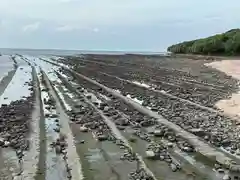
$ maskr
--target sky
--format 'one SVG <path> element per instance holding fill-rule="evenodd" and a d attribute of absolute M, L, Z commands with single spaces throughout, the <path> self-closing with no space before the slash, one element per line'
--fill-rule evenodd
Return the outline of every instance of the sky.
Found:
<path fill-rule="evenodd" d="M 165 51 L 168 46 L 178 42 L 204 37 L 229 30 L 233 28 L 239 28 L 240 24 L 240 15 L 239 17 L 240 4 L 239 0 L 160 0 L 0 0 L 0 48 L 67 49 L 94 50 L 111 50 L 116 51 L 120 50 L 127 51 Z"/>

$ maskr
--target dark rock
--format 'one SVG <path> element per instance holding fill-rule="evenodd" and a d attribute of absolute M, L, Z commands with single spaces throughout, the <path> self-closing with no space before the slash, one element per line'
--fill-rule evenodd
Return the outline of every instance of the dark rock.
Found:
<path fill-rule="evenodd" d="M 164 132 L 162 130 L 158 129 L 153 132 L 154 136 L 159 137 L 163 136 L 164 134 Z"/>
<path fill-rule="evenodd" d="M 53 130 L 58 133 L 60 132 L 60 128 L 58 127 L 59 128 L 54 128 Z"/>
<path fill-rule="evenodd" d="M 117 126 L 118 129 L 121 130 L 125 130 L 125 127 L 121 126 Z"/>
<path fill-rule="evenodd" d="M 56 154 L 60 154 L 61 152 L 61 147 L 57 145 L 56 147 L 55 145 L 55 150 Z"/>
<path fill-rule="evenodd" d="M 131 136 L 130 138 L 129 136 L 129 141 L 134 143 L 134 141 L 135 143 L 137 139 L 135 137 Z"/>
<path fill-rule="evenodd" d="M 97 138 L 99 141 L 104 141 L 108 139 L 109 138 L 105 135 L 98 135 Z"/>
<path fill-rule="evenodd" d="M 170 166 L 172 171 L 175 172 L 178 170 L 177 166 L 173 163 L 171 163 Z"/>
<path fill-rule="evenodd" d="M 231 177 L 227 174 L 226 173 L 223 177 L 223 180 L 231 180 Z"/>
<path fill-rule="evenodd" d="M 83 126 L 81 128 L 80 126 L 80 131 L 83 132 L 88 132 L 88 128 Z"/>

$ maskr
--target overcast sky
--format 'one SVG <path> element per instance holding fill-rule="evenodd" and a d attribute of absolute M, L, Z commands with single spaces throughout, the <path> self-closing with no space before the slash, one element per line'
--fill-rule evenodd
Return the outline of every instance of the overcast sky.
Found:
<path fill-rule="evenodd" d="M 226 31 L 232 28 L 239 28 L 240 24 L 240 0 L 147 0 L 0 0 L 0 47 L 33 48 L 49 48 L 72 49 L 97 50 L 160 51 L 165 51 L 167 46 L 177 42 L 206 36 Z"/>

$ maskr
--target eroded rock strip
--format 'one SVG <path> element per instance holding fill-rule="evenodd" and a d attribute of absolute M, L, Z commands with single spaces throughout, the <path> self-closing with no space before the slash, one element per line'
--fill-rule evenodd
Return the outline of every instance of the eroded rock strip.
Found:
<path fill-rule="evenodd" d="M 1 80 L 0 83 L 0 96 L 1 96 L 8 85 L 11 81 L 16 71 L 18 66 L 17 63 L 14 63 L 13 66 L 13 68 L 11 68 L 7 67 L 10 68 L 6 70 L 9 71 L 5 74 L 4 75 Z M 1 58 L 8 59 L 12 59 L 12 57 L 8 56 L 1 56 L 0 60 L 1 62 Z"/>
<path fill-rule="evenodd" d="M 186 175 L 189 171 L 200 179 L 206 175 L 212 179 L 221 179 L 230 175 L 236 178 L 228 169 L 235 172 L 239 171 L 238 165 L 233 165 L 232 160 L 239 161 L 234 155 L 239 151 L 237 146 L 238 142 L 237 131 L 235 131 L 234 124 L 229 118 L 212 111 L 198 107 L 174 97 L 164 95 L 165 91 L 156 92 L 157 88 L 152 87 L 143 83 L 143 81 L 131 82 L 123 76 L 118 73 L 111 73 L 112 69 L 105 69 L 102 74 L 98 72 L 94 72 L 81 68 L 72 70 L 73 66 L 79 67 L 78 61 L 73 64 L 56 64 L 51 59 L 51 64 L 59 65 L 64 68 L 59 71 L 59 68 L 41 61 L 37 57 L 34 61 L 41 66 L 46 73 L 43 77 L 48 77 L 49 82 L 49 86 L 53 86 L 51 90 L 45 85 L 50 98 L 46 98 L 46 102 L 53 100 L 56 111 L 54 114 L 49 113 L 49 116 L 55 115 L 57 122 L 52 123 L 60 125 L 55 131 L 62 134 L 64 139 L 53 143 L 54 148 L 61 146 L 61 142 L 66 143 L 68 139 L 64 135 L 61 121 L 64 120 L 69 124 L 73 133 L 77 152 L 81 159 L 83 166 L 83 171 L 87 178 L 94 179 L 87 174 L 92 172 L 99 176 L 94 176 L 94 178 L 106 179 L 110 175 L 112 179 L 121 179 L 123 171 L 121 170 L 122 162 L 117 162 L 114 156 L 109 153 L 114 144 L 127 151 L 120 159 L 123 161 L 127 160 L 131 161 L 135 159 L 137 154 L 141 155 L 148 166 L 157 178 L 172 179 L 172 177 L 179 177 L 179 179 L 186 179 Z M 99 160 L 104 168 L 100 169 L 97 164 L 88 159 L 89 164 L 87 166 L 85 156 L 90 151 L 88 148 L 96 146 L 99 152 L 91 152 L 91 155 L 101 155 L 103 159 Z M 181 157 L 189 162 L 194 161 L 190 167 L 182 161 Z M 54 70 L 58 71 L 59 75 L 65 78 L 65 83 L 60 77 L 56 77 Z M 133 171 L 130 175 L 136 178 L 139 173 Z M 63 107 L 65 107 L 66 114 L 62 116 Z M 60 109 L 55 102 L 56 98 L 59 102 Z M 229 152 L 221 152 L 218 147 L 223 150 L 229 150 Z M 189 94 L 188 99 L 194 97 L 194 94 Z M 151 163 L 145 157 L 155 160 Z M 65 152 L 68 159 L 67 151 L 63 151 L 59 149 L 61 153 Z M 74 89 L 68 88 L 67 84 L 70 84 Z M 107 170 L 107 175 L 103 174 L 103 170 Z M 128 140 L 132 147 L 127 146 Z M 69 170 L 70 177 L 72 178 L 72 172 Z M 127 140 L 118 142 L 122 138 Z M 175 173 L 168 173 L 168 170 L 172 171 Z M 54 92 L 57 97 L 52 97 Z M 197 169 L 190 170 L 193 166 Z M 166 82 L 164 87 L 168 89 Z M 85 114 L 87 110 L 91 114 Z M 92 170 L 86 172 L 86 168 Z M 175 93 L 180 93 L 177 89 Z M 96 138 L 96 142 L 91 141 Z M 146 172 L 142 170 L 140 174 Z M 122 153 L 118 150 L 114 150 L 117 152 Z M 67 114 L 69 117 L 63 117 Z M 213 147 L 207 144 L 211 143 Z M 64 150 L 68 149 L 64 146 Z M 230 151 L 233 155 L 229 155 Z"/>
<path fill-rule="evenodd" d="M 53 98 L 49 92 L 49 90 L 46 84 L 46 82 L 42 74 L 42 72 L 40 77 L 41 81 L 41 85 L 40 83 L 41 91 L 41 99 L 43 104 L 44 120 L 44 124 L 46 132 L 46 137 L 45 141 L 46 145 L 45 164 L 46 169 L 42 169 L 40 170 L 45 171 L 45 179 L 49 180 L 57 178 L 58 179 L 63 179 L 61 180 L 67 179 L 67 176 L 63 151 L 65 150 L 66 146 L 65 142 L 65 138 L 61 132 L 60 131 L 60 126 L 58 118 L 58 115 L 56 111 L 56 107 L 55 102 Z"/>
<path fill-rule="evenodd" d="M 126 61 L 124 60 L 118 62 L 126 66 L 120 67 L 119 66 L 113 67 L 106 64 L 105 66 L 91 61 L 87 63 L 81 58 L 75 57 L 65 58 L 74 62 L 65 61 L 65 63 L 71 64 L 73 69 L 81 71 L 84 75 L 89 70 L 93 70 L 95 75 L 95 72 L 102 72 L 132 81 L 141 81 L 152 84 L 156 85 L 156 89 L 166 91 L 175 96 L 209 107 L 214 108 L 215 102 L 222 98 L 227 97 L 229 91 L 231 91 L 235 88 L 230 85 L 234 85 L 234 81 L 226 76 L 224 76 L 229 81 L 223 81 L 223 74 L 215 72 L 209 68 L 203 67 L 202 68 L 203 64 L 196 62 L 198 69 L 192 74 L 195 74 L 201 71 L 201 74 L 197 76 L 191 76 L 192 73 L 192 68 L 196 67 L 196 65 L 194 65 L 194 61 L 190 61 L 180 64 L 180 68 L 188 63 L 191 68 L 187 68 L 191 73 L 180 73 L 174 69 L 167 71 L 160 69 L 162 68 L 161 64 L 170 66 L 176 66 L 171 63 L 178 64 L 177 66 L 179 69 L 179 62 L 184 61 L 183 59 L 178 59 L 178 61 L 174 59 L 166 61 L 161 58 L 165 58 L 160 56 L 157 62 L 156 60 L 156 68 L 152 60 L 147 62 L 145 58 L 138 58 L 142 60 L 139 62 L 135 61 L 130 58 Z M 210 84 L 201 81 L 201 79 L 206 79 L 211 80 L 215 79 L 214 85 L 221 84 L 221 86 L 217 90 L 212 87 L 207 86 Z M 128 65 L 128 61 L 133 61 L 131 62 L 135 65 L 140 67 L 136 67 L 130 70 Z M 117 61 L 115 58 L 110 61 Z M 193 82 L 189 85 L 188 81 Z M 219 76 L 219 79 L 214 78 Z M 83 63 L 83 67 L 78 65 L 82 65 Z M 202 84 L 201 86 L 198 84 Z"/>
<path fill-rule="evenodd" d="M 113 134 L 115 133 L 111 133 L 111 129 L 107 128 L 107 124 L 103 121 L 101 121 L 101 116 L 97 115 L 100 117 L 94 121 L 93 122 L 93 123 L 97 123 L 99 127 L 97 127 L 96 132 L 93 129 L 93 135 L 97 137 L 98 141 L 102 141 L 109 139 L 110 143 L 112 141 L 116 143 L 118 146 L 123 147 L 119 149 L 121 149 L 124 147 L 125 151 L 124 155 L 129 155 L 129 159 L 133 159 L 129 162 L 133 161 L 135 164 L 135 155 L 131 153 L 132 151 L 130 147 L 126 146 L 124 142 L 120 139 L 115 139 L 120 137 L 119 136 L 115 137 Z M 120 166 L 120 163 L 116 162 L 115 157 L 112 157 L 112 156 L 108 149 L 109 147 L 104 147 L 104 143 L 102 147 L 101 146 L 101 151 L 104 158 L 108 161 L 110 166 L 119 166 L 119 169 L 114 167 L 111 167 L 112 171 L 115 175 L 110 177 L 113 179 L 127 179 L 129 178 L 125 178 L 128 174 L 129 173 L 125 173 L 132 169 L 127 169 L 127 171 L 123 171 L 124 168 Z M 130 175 L 134 177 L 131 177 L 136 179 L 139 175 L 139 178 L 142 174 L 142 177 L 149 177 L 148 173 L 146 173 L 144 169 L 139 167 L 139 169 L 135 169 Z M 57 86 L 55 85 L 59 83 L 59 80 L 55 79 L 55 81 L 53 81 L 55 89 L 58 94 L 63 101 L 61 93 L 59 91 Z M 91 114 L 92 118 L 89 117 L 89 119 L 93 119 L 93 117 L 95 114 L 96 113 Z M 98 145 L 102 144 L 103 143 L 99 142 Z M 53 72 L 49 72 L 50 75 Z M 117 144 L 116 141 L 120 141 Z M 107 174 L 103 175 L 107 177 Z M 115 145 L 111 145 L 111 147 L 114 146 Z M 80 122 L 78 123 L 82 123 L 84 122 Z M 139 159 L 138 157 L 139 161 L 142 161 Z M 62 87 L 61 83 L 60 86 Z M 84 144 L 84 141 L 80 141 L 83 142 Z M 67 110 L 69 109 L 68 107 Z M 86 142 L 89 143 L 91 142 Z"/>
<path fill-rule="evenodd" d="M 113 104 L 107 102 L 112 101 L 110 96 L 107 97 L 102 95 L 96 97 L 97 92 L 104 93 L 99 88 L 95 88 L 95 86 L 90 86 L 91 88 L 87 89 L 82 87 L 89 87 L 86 82 L 79 79 L 79 85 L 77 85 L 77 80 L 73 82 L 63 81 L 65 85 L 71 84 L 72 88 L 70 88 L 72 92 L 78 91 L 80 96 L 82 94 L 88 98 L 90 98 L 86 100 L 92 102 L 93 106 L 97 107 L 97 111 L 104 115 L 107 121 L 109 126 L 115 127 L 116 123 L 117 129 L 113 127 L 113 131 L 117 132 L 121 131 L 121 133 L 118 133 L 117 137 L 123 133 L 126 139 L 131 142 L 133 147 L 133 151 L 139 153 L 147 164 L 150 169 L 154 174 L 157 178 L 174 179 L 174 177 L 178 177 L 178 179 L 187 179 L 185 172 L 188 172 L 189 177 L 190 172 L 194 172 L 191 175 L 195 176 L 197 172 L 197 178 L 201 179 L 207 173 L 205 172 L 199 174 L 198 170 L 189 168 L 189 164 L 185 163 L 184 162 L 183 167 L 172 155 L 164 146 L 167 145 L 166 139 L 165 138 L 164 143 L 160 141 L 154 142 L 155 141 L 151 134 L 147 132 L 147 127 L 150 128 L 151 126 L 152 118 L 147 117 L 139 115 L 135 117 L 136 113 L 129 107 L 124 107 L 128 110 L 125 111 L 130 113 L 128 118 L 120 112 L 113 109 L 122 103 L 120 99 L 113 100 Z M 155 157 L 153 161 L 146 159 L 146 152 L 150 151 L 150 156 L 155 153 Z M 163 125 L 159 124 L 159 128 L 167 130 Z M 215 176 L 213 171 L 208 174 Z M 178 136 L 177 141 L 183 141 Z M 89 90 L 92 88 L 96 90 L 98 91 L 93 91 Z M 159 153 L 161 158 L 160 162 L 158 157 Z M 67 79 L 72 79 L 71 74 Z M 174 143 L 169 142 L 173 147 L 175 143 Z M 161 133 L 165 133 L 163 131 L 159 130 L 157 130 Z M 171 172 L 171 168 L 175 173 L 167 173 Z M 145 127 L 140 128 L 141 124 Z M 69 74 L 65 72 L 64 76 Z M 130 136 L 127 135 L 129 130 Z M 125 159 L 125 155 L 121 158 Z M 168 133 L 171 133 L 169 129 Z M 172 134 L 172 138 L 175 136 Z M 199 167 L 197 166 L 194 164 L 195 167 Z M 166 164 L 163 162 L 166 161 Z M 106 101 L 105 103 L 104 98 Z"/>
<path fill-rule="evenodd" d="M 123 145 L 129 149 L 132 153 L 136 154 L 137 168 L 136 172 L 137 171 L 140 169 L 141 169 L 145 170 L 147 174 L 146 177 L 148 176 L 148 177 L 156 180 L 156 178 L 154 174 L 151 171 L 146 165 L 141 156 L 134 152 L 134 151 L 128 142 L 128 141 L 121 133 L 116 126 L 114 122 L 113 122 L 106 116 L 104 114 L 101 110 L 89 100 L 81 93 L 77 91 L 79 90 L 75 90 L 80 97 L 83 97 L 84 101 L 88 103 L 100 116 L 106 124 L 117 140 L 122 141 L 122 145 Z M 66 79 L 62 77 L 63 81 L 68 84 L 67 79 Z M 72 86 L 71 89 L 74 89 Z M 60 73 L 59 76 L 61 76 Z M 121 178 L 121 175 L 120 176 Z"/>
<path fill-rule="evenodd" d="M 39 136 L 39 155 L 38 160 L 37 171 L 34 178 L 36 179 L 34 180 L 45 180 L 46 174 L 46 155 L 47 151 L 46 142 L 46 130 L 44 113 L 43 106 L 41 89 L 40 84 L 41 78 L 41 74 L 40 69 L 38 66 L 34 66 L 35 74 L 37 76 L 36 81 L 36 87 L 35 85 L 36 91 L 36 99 L 37 97 L 36 103 L 35 105 L 37 106 L 35 110 L 37 116 L 37 112 L 40 113 L 37 117 L 39 121 L 38 120 Z"/>
<path fill-rule="evenodd" d="M 169 96 L 165 96 L 147 89 L 145 90 L 135 85 L 106 76 L 102 76 L 92 71 L 88 72 L 84 71 L 84 75 L 92 78 L 106 86 L 119 90 L 121 94 L 130 98 L 142 105 L 160 114 L 166 119 L 179 126 L 185 130 L 198 136 L 201 140 L 212 144 L 217 148 L 219 147 L 232 154 L 236 157 L 240 151 L 237 144 L 240 142 L 239 135 L 239 128 L 234 120 L 230 117 L 222 113 L 215 112 L 202 109 L 180 100 Z M 203 132 L 202 135 L 199 131 Z"/>
<path fill-rule="evenodd" d="M 58 83 L 61 81 L 57 80 L 58 81 L 53 81 L 54 87 L 67 111 L 71 121 L 70 120 L 71 129 L 73 133 L 78 153 L 81 158 L 81 162 L 83 167 L 84 176 L 86 179 L 97 180 L 103 180 L 111 178 L 113 180 L 128 180 L 129 172 L 135 172 L 137 168 L 137 162 L 135 161 L 135 157 L 133 153 L 131 153 L 129 148 L 123 144 L 122 140 L 117 138 L 111 130 L 97 111 L 92 108 L 89 104 L 85 102 L 83 96 L 78 94 L 73 95 L 73 92 L 77 92 L 73 87 L 69 93 L 67 90 L 70 87 L 68 82 L 66 83 Z M 121 158 L 123 154 L 128 155 L 129 161 L 125 161 Z M 69 110 L 68 103 L 72 105 L 71 110 Z M 145 173 L 142 169 L 140 172 Z M 60 78 L 63 82 L 65 81 Z M 65 87 L 66 84 L 67 89 Z"/>
<path fill-rule="evenodd" d="M 173 130 L 182 137 L 190 142 L 196 149 L 199 153 L 209 158 L 210 159 L 215 159 L 216 157 L 216 161 L 228 167 L 233 165 L 231 163 L 232 160 L 223 153 L 211 147 L 207 144 L 203 142 L 197 137 L 190 133 L 189 133 L 178 126 L 168 121 L 156 113 L 153 112 L 146 108 L 145 108 L 138 104 L 134 102 L 130 99 L 107 87 L 83 75 L 74 71 L 70 70 L 73 73 L 78 75 L 79 77 L 84 79 L 104 89 L 108 92 L 121 99 L 128 104 L 129 104 L 135 108 L 139 111 L 151 117 L 157 118 L 160 122 L 164 124 Z"/>
<path fill-rule="evenodd" d="M 165 91 L 149 88 L 144 87 L 140 84 L 135 83 L 131 81 L 121 78 L 120 78 L 116 76 L 110 75 L 106 73 L 102 73 L 105 74 L 103 75 L 110 76 L 117 79 L 121 81 L 123 81 L 139 86 L 139 87 L 147 89 L 147 90 L 156 92 L 169 98 L 174 99 L 181 100 L 179 101 L 184 102 L 194 106 L 201 109 L 206 110 L 213 113 L 219 113 L 219 111 L 215 109 L 207 107 L 191 101 L 181 98 L 178 97 L 169 93 L 168 93 Z"/>
<path fill-rule="evenodd" d="M 192 136 L 187 137 L 187 134 L 185 134 L 179 133 L 183 136 L 185 137 L 182 137 L 186 139 L 191 138 L 189 139 L 193 138 L 195 139 L 193 144 L 197 147 L 200 147 L 200 152 L 204 154 L 204 156 L 206 155 L 209 160 L 213 160 L 214 163 L 217 156 L 217 161 L 219 161 L 228 167 L 231 166 L 230 168 L 233 170 L 234 169 L 238 171 L 238 166 L 232 166 L 228 164 L 231 164 L 232 157 L 228 156 L 224 153 L 217 151 L 216 150 L 215 148 L 211 148 L 208 144 L 204 143 L 203 142 L 203 141 L 198 139 L 197 137 L 190 133 L 188 134 Z M 110 89 L 110 91 L 106 90 L 107 87 L 103 86 L 101 86 L 102 84 L 99 86 L 99 83 L 96 83 L 96 81 L 91 82 L 93 80 L 89 78 L 84 79 L 92 83 L 105 90 L 109 92 L 111 93 L 109 94 L 113 94 L 115 93 L 119 95 L 119 93 Z M 171 128 L 172 128 L 171 125 L 173 125 L 176 127 L 172 129 L 174 130 L 178 133 L 183 131 L 188 133 L 189 132 L 185 131 L 178 126 L 172 123 L 168 124 L 167 122 L 168 125 L 167 126 Z M 146 108 L 144 109 L 148 111 L 149 112 L 144 114 L 152 113 L 153 112 Z M 209 146 L 212 151 L 211 153 L 207 153 Z M 161 115 L 160 117 L 157 113 L 154 113 L 156 115 L 158 115 L 157 119 L 161 119 Z M 72 70 L 73 74 L 76 74 L 76 72 Z M 216 156 L 215 158 L 215 152 L 217 152 Z M 199 144 L 195 144 L 199 142 L 201 143 Z M 206 146 L 203 147 L 202 145 L 206 145 Z M 84 77 L 80 77 L 82 78 L 86 77 L 85 75 Z M 138 105 L 141 107 L 139 104 L 135 104 Z M 153 117 L 153 114 L 150 116 Z M 68 68 L 64 67 L 67 69 L 70 69 Z M 199 153 L 199 149 L 197 149 L 198 151 Z M 115 95 L 118 97 L 120 96 Z M 124 102 L 128 103 L 127 101 Z M 142 112 L 144 111 L 139 110 Z M 127 98 L 126 98 L 126 99 L 130 100 Z M 202 146 L 202 150 L 201 147 L 201 145 Z M 106 87 L 104 88 L 101 87 Z M 129 104 L 131 104 L 130 102 Z M 213 154 L 213 158 L 212 156 Z M 121 100 L 121 97 L 120 98 Z M 201 144 L 202 143 L 204 144 Z"/>
<path fill-rule="evenodd" d="M 36 71 L 34 67 L 32 67 L 33 82 L 34 96 L 34 107 L 30 124 L 30 131 L 28 139 L 29 143 L 29 149 L 25 154 L 23 158 L 23 167 L 24 171 L 23 172 L 23 176 L 24 180 L 33 180 L 37 173 L 38 168 L 37 163 L 38 165 L 40 146 L 39 148 L 41 141 L 40 143 L 39 134 L 40 136 L 39 122 L 42 118 L 40 100 L 40 93 L 39 88 L 38 79 Z"/>
<path fill-rule="evenodd" d="M 45 80 L 46 84 L 49 89 L 49 92 L 55 101 L 56 105 L 56 109 L 58 113 L 60 121 L 59 119 L 59 122 L 61 127 L 61 131 L 64 136 L 65 134 L 67 146 L 66 148 L 67 156 L 66 162 L 67 170 L 70 174 L 71 179 L 75 180 L 79 180 L 83 179 L 83 176 L 80 161 L 79 157 L 77 154 L 72 133 L 68 123 L 68 117 L 65 112 L 60 103 L 58 97 L 51 84 L 45 72 L 43 72 L 43 76 Z"/>
<path fill-rule="evenodd" d="M 29 134 L 31 130 L 31 117 L 33 109 L 35 91 L 34 91 L 32 79 L 32 68 L 28 66 L 20 66 L 17 70 L 12 80 L 9 84 L 0 98 L 1 107 L 0 110 L 1 119 L 0 124 L 0 135 L 1 139 L 2 155 L 4 162 L 5 168 L 9 168 L 10 172 L 0 177 L 3 179 L 10 179 L 11 177 L 17 179 L 23 179 L 25 171 L 24 166 L 27 163 L 29 163 L 28 160 L 32 162 L 32 159 L 24 159 L 26 154 L 28 154 L 30 147 Z"/>

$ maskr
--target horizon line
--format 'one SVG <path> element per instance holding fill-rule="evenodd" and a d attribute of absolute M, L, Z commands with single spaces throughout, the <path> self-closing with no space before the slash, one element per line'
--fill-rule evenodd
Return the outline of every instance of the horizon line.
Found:
<path fill-rule="evenodd" d="M 48 49 L 46 48 L 16 48 L 18 47 L 14 48 L 10 48 L 4 47 L 5 48 L 0 47 L 0 49 L 19 50 L 41 50 L 48 51 L 52 50 L 65 51 L 82 51 L 95 52 L 99 51 L 104 52 L 141 52 L 156 53 L 165 53 L 168 51 L 162 51 L 146 50 L 113 50 L 99 49 L 94 50 L 78 49 L 69 49 L 53 48 Z"/>

